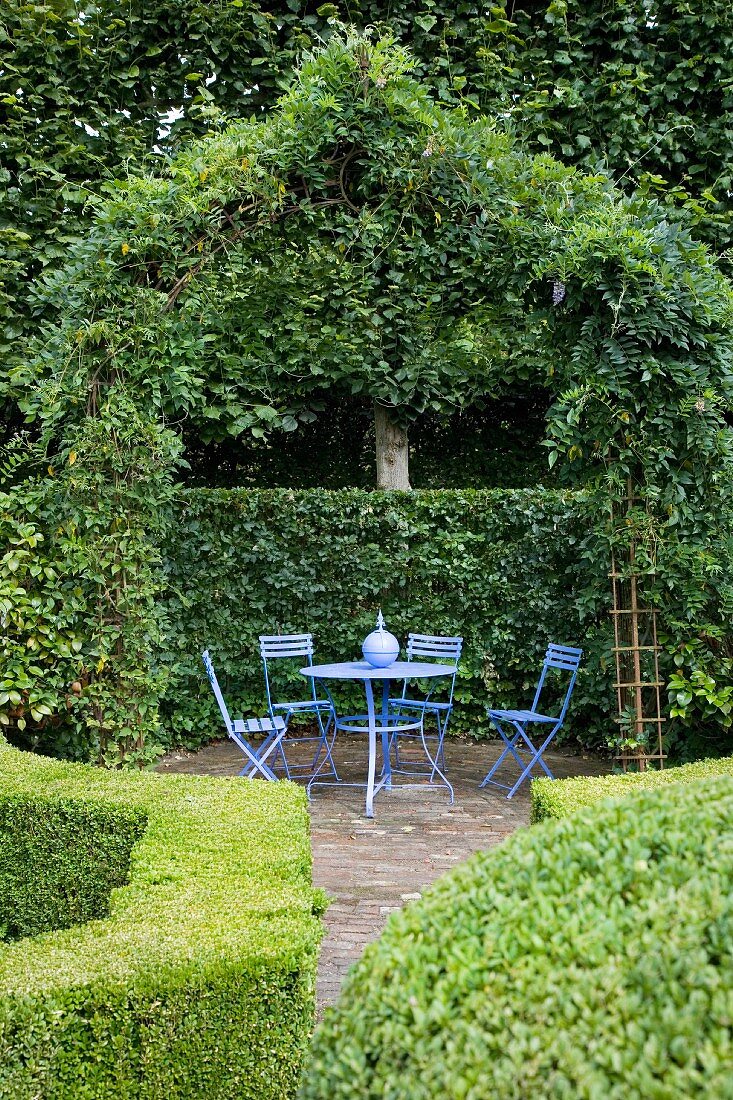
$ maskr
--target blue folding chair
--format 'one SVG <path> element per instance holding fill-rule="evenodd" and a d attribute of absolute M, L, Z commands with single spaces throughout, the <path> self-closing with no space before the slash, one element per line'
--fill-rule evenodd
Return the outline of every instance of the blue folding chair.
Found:
<path fill-rule="evenodd" d="M 550 779 L 555 778 L 542 758 L 544 753 L 563 724 L 575 683 L 583 650 L 579 648 L 550 644 L 546 652 L 531 710 L 487 710 L 488 715 L 504 743 L 504 750 L 479 786 L 491 785 L 509 791 L 507 798 L 511 799 L 535 766 L 539 765 Z M 559 714 L 555 716 L 547 715 L 538 711 L 541 696 L 549 669 L 571 673 Z M 512 755 L 520 769 L 520 776 L 513 786 L 500 783 L 492 778 L 508 755 Z M 548 728 L 539 747 L 535 747 L 525 728 L 533 723 Z M 511 724 L 515 732 L 508 734 L 503 724 Z M 527 765 L 521 757 L 521 753 L 529 753 L 530 757 Z"/>
<path fill-rule="evenodd" d="M 395 753 L 395 764 L 393 771 L 405 774 L 430 774 L 431 783 L 437 774 L 453 795 L 453 788 L 445 776 L 444 739 L 452 709 L 457 666 L 461 655 L 463 639 L 458 637 L 437 636 L 409 633 L 407 647 L 407 660 L 428 661 L 453 666 L 446 699 L 438 700 L 432 696 L 440 684 L 445 684 L 446 680 L 434 681 L 434 686 L 425 698 L 417 699 L 407 695 L 408 681 L 404 680 L 400 697 L 390 699 L 390 708 L 399 716 L 406 712 L 417 712 L 424 718 L 429 715 L 434 717 L 437 729 L 435 737 L 426 734 L 422 726 L 417 733 L 392 733 L 391 744 Z M 400 735 L 409 739 L 420 739 L 428 761 L 427 765 L 404 760 L 400 757 L 399 744 Z M 435 752 L 431 753 L 427 743 L 427 737 L 436 742 Z"/>
<path fill-rule="evenodd" d="M 239 748 L 248 761 L 239 775 L 250 777 L 260 776 L 268 780 L 278 779 L 268 761 L 276 755 L 287 730 L 287 720 L 280 717 L 262 719 L 258 718 L 232 721 L 221 691 L 208 650 L 202 653 L 202 659 L 224 721 L 228 736 Z M 257 734 L 267 734 L 259 747 L 254 747 L 245 735 L 251 736 Z"/>
<path fill-rule="evenodd" d="M 312 666 L 314 650 L 312 633 L 287 635 L 260 636 L 259 641 L 264 673 L 268 709 L 273 722 L 283 713 L 287 724 L 293 716 L 314 716 L 318 726 L 318 734 L 296 737 L 291 734 L 280 746 L 286 777 L 299 776 L 307 779 L 316 774 L 334 775 L 335 781 L 339 780 L 332 754 L 333 743 L 336 733 L 334 708 L 331 699 L 318 699 L 315 678 L 310 679 L 311 697 L 288 702 L 274 701 L 271 662 L 297 659 L 298 668 L 305 664 Z M 287 750 L 290 744 L 316 742 L 316 748 L 312 761 L 300 764 L 289 762 L 287 758 Z M 306 686 L 302 677 L 298 677 L 299 684 Z M 319 765 L 322 752 L 325 757 Z"/>

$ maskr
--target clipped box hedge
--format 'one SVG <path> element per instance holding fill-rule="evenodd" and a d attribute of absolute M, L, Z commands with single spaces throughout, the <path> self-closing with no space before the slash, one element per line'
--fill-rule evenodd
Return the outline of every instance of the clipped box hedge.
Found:
<path fill-rule="evenodd" d="M 584 558 L 581 543 L 589 528 L 588 513 L 601 506 L 587 494 L 544 490 L 443 490 L 402 493 L 355 490 L 193 490 L 183 491 L 164 555 L 170 590 L 166 600 L 165 664 L 171 679 L 160 709 L 170 742 L 195 746 L 222 733 L 221 720 L 200 660 L 201 650 L 210 648 L 228 699 L 239 713 L 262 713 L 265 699 L 258 634 L 312 631 L 319 662 L 356 658 L 381 606 L 390 630 L 404 642 L 409 631 L 463 636 L 465 641 L 450 730 L 494 737 L 485 715 L 488 700 L 496 707 L 530 703 L 548 641 L 582 645 L 586 653 L 563 736 L 575 736 L 587 745 L 605 745 L 614 705 L 611 677 L 600 666 L 609 631 L 607 561 L 593 568 Z M 346 710 L 363 707 L 363 692 L 342 701 Z M 588 587 L 598 583 L 598 623 Z"/>
<path fill-rule="evenodd" d="M 733 775 L 733 756 L 719 759 L 709 759 L 677 767 L 639 773 L 614 774 L 599 776 L 582 776 L 559 780 L 543 778 L 534 779 L 531 784 L 531 822 L 535 823 L 548 818 L 562 818 L 582 807 L 588 806 L 606 798 L 617 798 L 642 790 L 652 789 L 672 783 L 688 783 L 698 779 L 724 775 Z"/>
<path fill-rule="evenodd" d="M 421 899 L 391 917 L 382 938 L 368 948 L 346 982 L 339 1002 L 316 1032 L 300 1098 L 310 1100 L 517 1100 L 536 1097 L 574 1100 L 727 1099 L 733 1095 L 733 778 L 717 777 L 609 802 L 518 832 L 495 850 L 479 854 L 443 878 Z"/>
<path fill-rule="evenodd" d="M 322 894 L 312 888 L 307 809 L 303 792 L 292 784 L 143 774 L 122 774 L 48 760 L 0 746 L 0 920 L 6 941 L 0 944 L 0 1096 L 5 1100 L 137 1100 L 169 1098 L 280 1100 L 293 1096 L 313 1021 L 316 962 L 321 930 Z"/>

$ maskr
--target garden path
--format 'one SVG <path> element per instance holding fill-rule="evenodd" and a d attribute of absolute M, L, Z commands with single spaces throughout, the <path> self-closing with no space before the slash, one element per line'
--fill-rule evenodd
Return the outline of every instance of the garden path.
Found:
<path fill-rule="evenodd" d="M 327 932 L 322 947 L 318 984 L 318 1012 L 336 999 L 347 970 L 358 959 L 367 943 L 378 937 L 390 913 L 419 896 L 439 876 L 476 851 L 492 847 L 529 821 L 529 790 L 526 784 L 510 802 L 499 792 L 478 789 L 478 784 L 498 755 L 498 743 L 451 741 L 446 747 L 447 772 L 455 788 L 455 803 L 451 808 L 445 790 L 402 789 L 376 796 L 374 820 L 364 818 L 364 791 L 346 787 L 316 788 L 311 806 L 311 828 L 315 884 L 324 888 L 333 899 L 325 918 Z M 168 755 L 158 767 L 161 772 L 206 774 L 216 776 L 235 776 L 242 766 L 240 752 L 229 741 L 211 744 L 195 754 L 179 752 Z M 575 755 L 559 750 L 545 756 L 556 777 L 610 771 L 610 763 L 585 755 Z M 362 779 L 365 768 L 365 743 L 360 738 L 343 736 L 337 740 L 336 765 L 343 779 Z"/>

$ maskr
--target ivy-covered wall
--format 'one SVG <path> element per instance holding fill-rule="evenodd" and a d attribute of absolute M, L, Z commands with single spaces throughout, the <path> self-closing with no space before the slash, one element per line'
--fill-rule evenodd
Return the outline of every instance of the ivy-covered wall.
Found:
<path fill-rule="evenodd" d="M 166 550 L 168 580 L 166 661 L 171 680 L 161 708 L 169 742 L 195 746 L 225 732 L 199 657 L 204 647 L 210 649 L 232 712 L 263 713 L 265 695 L 257 642 L 259 633 L 312 631 L 316 640 L 316 661 L 359 659 L 361 643 L 381 606 L 389 628 L 404 642 L 409 631 L 464 636 L 465 644 L 456 693 L 453 730 L 487 737 L 486 706 L 528 705 L 548 641 L 580 645 L 587 651 L 565 733 L 591 746 L 605 746 L 614 733 L 612 675 L 601 658 L 609 636 L 605 610 L 608 564 L 600 561 L 589 567 L 580 552 L 588 511 L 595 507 L 589 495 L 545 490 L 419 491 L 408 493 L 196 489 L 184 492 Z M 292 687 L 302 692 L 306 686 L 296 673 Z"/>

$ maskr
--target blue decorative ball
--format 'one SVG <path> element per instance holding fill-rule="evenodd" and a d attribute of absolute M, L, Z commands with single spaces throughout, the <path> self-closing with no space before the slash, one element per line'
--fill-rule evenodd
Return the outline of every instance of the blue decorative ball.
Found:
<path fill-rule="evenodd" d="M 383 668 L 392 665 L 399 655 L 400 643 L 394 635 L 384 629 L 384 620 L 380 609 L 377 621 L 377 629 L 370 633 L 363 642 L 362 648 L 363 656 L 367 663 L 376 668 Z"/>

